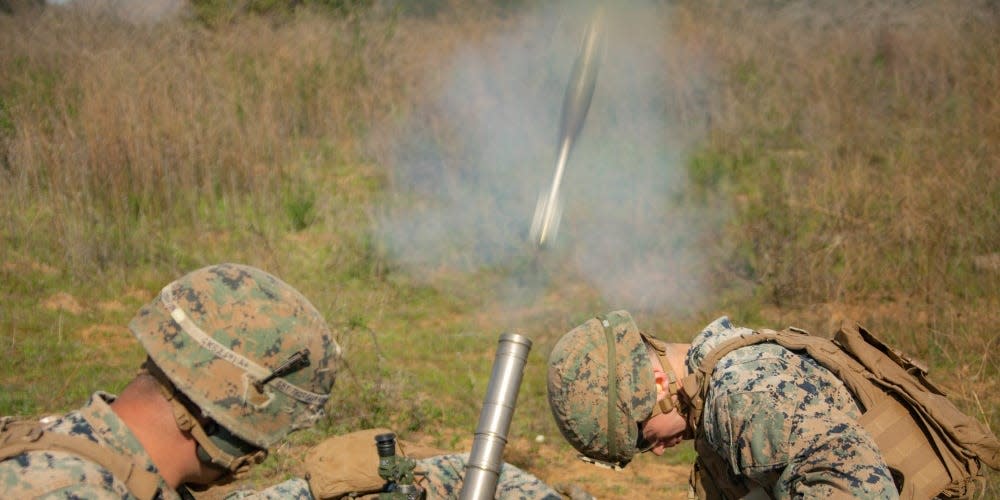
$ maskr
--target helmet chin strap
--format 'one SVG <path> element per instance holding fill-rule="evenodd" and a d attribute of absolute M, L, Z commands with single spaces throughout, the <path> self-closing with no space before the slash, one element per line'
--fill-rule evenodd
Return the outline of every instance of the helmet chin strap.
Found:
<path fill-rule="evenodd" d="M 660 414 L 667 414 L 676 409 L 683 413 L 681 405 L 674 403 L 675 397 L 680 402 L 678 384 L 679 379 L 668 359 L 669 344 L 644 334 L 640 334 L 645 342 L 655 353 L 668 380 L 667 389 L 667 396 L 659 400 L 652 413 L 649 418 L 652 418 Z"/>
<path fill-rule="evenodd" d="M 190 427 L 186 431 L 190 433 L 197 443 L 196 455 L 202 462 L 212 464 L 227 470 L 231 480 L 240 479 L 246 476 L 252 466 L 261 463 L 267 456 L 267 451 L 258 449 L 245 454 L 238 455 L 224 451 L 223 447 L 234 447 L 232 443 L 218 435 L 208 435 L 202 426 L 191 415 L 185 406 L 175 399 L 173 400 L 174 414 L 180 428 L 185 431 L 184 426 L 190 423 Z"/>
<path fill-rule="evenodd" d="M 215 484 L 221 484 L 245 477 L 252 466 L 261 463 L 267 456 L 267 451 L 257 448 L 233 435 L 221 427 L 210 435 L 181 398 L 184 396 L 178 393 L 172 383 L 159 373 L 159 369 L 149 359 L 142 367 L 157 379 L 161 393 L 171 405 L 175 422 L 181 431 L 190 434 L 197 444 L 196 451 L 197 457 L 201 462 L 221 468 L 228 473 Z"/>
<path fill-rule="evenodd" d="M 644 341 L 656 354 L 659 361 L 668 378 L 668 396 L 659 401 L 650 417 L 650 419 L 660 414 L 666 414 L 676 409 L 685 420 L 689 420 L 689 410 L 690 396 L 696 387 L 693 374 L 683 378 L 678 377 L 669 359 L 670 344 L 642 333 L 641 335 Z M 683 439 L 693 439 L 695 423 L 689 421 L 683 433 Z M 673 403 L 676 397 L 677 404 Z"/>

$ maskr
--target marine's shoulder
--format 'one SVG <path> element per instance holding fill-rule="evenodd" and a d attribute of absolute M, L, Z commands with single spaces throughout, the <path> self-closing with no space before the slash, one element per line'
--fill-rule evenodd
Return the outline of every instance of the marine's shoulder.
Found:
<path fill-rule="evenodd" d="M 691 373 L 698 371 L 707 356 L 729 340 L 754 333 L 750 329 L 734 325 L 727 316 L 722 316 L 711 322 L 698 333 L 691 341 L 691 346 L 688 351 L 686 362 L 688 369 Z"/>
<path fill-rule="evenodd" d="M 129 491 L 121 481 L 117 480 L 109 470 L 90 460 L 70 452 L 60 451 L 29 451 L 0 462 L 0 490 L 3 498 L 130 498 Z"/>
<path fill-rule="evenodd" d="M 708 325 L 693 339 L 687 362 L 691 373 L 700 373 L 704 370 L 710 374 L 709 383 L 710 393 L 715 396 L 773 390 L 782 384 L 792 383 L 799 377 L 810 374 L 815 367 L 806 356 L 799 355 L 774 342 L 766 341 L 741 346 L 729 344 L 742 338 L 755 336 L 754 330 L 732 324 L 727 317 L 720 317 Z"/>
<path fill-rule="evenodd" d="M 112 396 L 97 392 L 87 405 L 64 415 L 49 417 L 33 422 L 21 421 L 21 425 L 31 425 L 39 430 L 31 440 L 39 445 L 11 456 L 0 462 L 0 498 L 132 498 L 127 486 L 106 467 L 94 459 L 93 449 L 106 450 L 113 453 L 112 449 L 120 448 L 119 435 L 127 431 L 123 424 L 108 426 L 103 423 L 116 419 L 107 402 L 113 400 Z M 96 429 L 91 421 L 97 421 L 102 429 Z M 114 432 L 109 432 L 109 427 L 114 428 Z"/>

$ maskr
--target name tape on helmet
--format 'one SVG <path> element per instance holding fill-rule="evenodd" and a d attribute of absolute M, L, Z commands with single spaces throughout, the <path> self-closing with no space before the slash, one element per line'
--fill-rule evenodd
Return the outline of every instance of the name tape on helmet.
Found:
<path fill-rule="evenodd" d="M 173 300 L 173 282 L 161 291 L 161 299 L 169 311 L 172 318 L 191 339 L 218 358 L 227 361 L 260 381 L 270 375 L 271 371 L 247 358 L 229 349 L 204 332 Z M 272 379 L 268 384 L 290 397 L 307 404 L 322 405 L 328 400 L 329 396 L 311 392 L 298 387 L 281 378 Z"/>

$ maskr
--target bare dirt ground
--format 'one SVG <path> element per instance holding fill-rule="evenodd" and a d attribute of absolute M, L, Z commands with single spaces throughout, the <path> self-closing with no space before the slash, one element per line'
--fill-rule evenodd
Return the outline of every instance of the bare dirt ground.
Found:
<path fill-rule="evenodd" d="M 594 466 L 575 459 L 575 455 L 547 442 L 539 443 L 527 438 L 513 438 L 504 449 L 504 460 L 526 470 L 570 498 L 568 491 L 584 492 L 598 499 L 635 498 L 687 499 L 687 488 L 688 466 L 671 464 L 666 460 L 648 454 L 639 456 L 625 470 L 615 471 Z M 264 474 L 253 481 L 215 488 L 196 495 L 200 500 L 218 500 L 233 490 L 243 487 L 262 489 L 279 482 L 284 478 L 295 476 L 303 477 L 306 471 L 303 460 L 311 447 L 303 446 L 287 446 L 276 451 L 283 457 L 281 467 L 270 474 Z M 423 448 L 423 453 L 435 449 L 434 439 L 427 436 L 413 436 L 411 443 Z M 472 441 L 471 437 L 456 444 L 455 450 L 440 450 L 440 454 L 468 453 L 472 446 Z M 357 450 L 342 450 L 346 454 L 356 454 Z M 370 467 L 374 470 L 378 464 L 373 462 Z"/>
<path fill-rule="evenodd" d="M 514 439 L 505 451 L 505 459 L 517 463 L 523 463 L 529 459 L 527 469 L 547 483 L 560 489 L 575 485 L 597 498 L 644 498 L 687 499 L 688 466 L 670 464 L 665 460 L 649 454 L 638 456 L 625 470 L 615 471 L 591 465 L 576 459 L 574 454 L 547 444 L 540 445 L 528 439 Z"/>

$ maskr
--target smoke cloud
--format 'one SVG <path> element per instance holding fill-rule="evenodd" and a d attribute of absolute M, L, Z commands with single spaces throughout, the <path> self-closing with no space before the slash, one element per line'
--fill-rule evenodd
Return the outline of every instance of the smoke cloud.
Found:
<path fill-rule="evenodd" d="M 390 158 L 392 190 L 378 225 L 381 242 L 402 268 L 436 286 L 447 287 L 457 273 L 471 280 L 476 272 L 505 270 L 516 287 L 532 286 L 543 289 L 550 284 L 538 276 L 572 273 L 589 282 L 612 307 L 673 309 L 692 307 L 702 290 L 701 274 L 706 265 L 698 248 L 708 235 L 710 215 L 685 203 L 685 155 L 701 140 L 705 126 L 699 102 L 702 77 L 699 63 L 670 41 L 668 9 L 662 6 L 607 12 L 606 45 L 589 114 L 569 160 L 562 185 L 563 215 L 554 246 L 542 250 L 547 273 L 523 262 L 540 262 L 528 235 L 537 199 L 551 185 L 557 154 L 557 136 L 564 93 L 591 11 L 552 8 L 525 16 L 516 27 L 460 51 L 443 71 L 444 86 L 395 133 Z"/>
<path fill-rule="evenodd" d="M 112 13 L 121 19 L 137 25 L 150 25 L 178 18 L 184 11 L 187 5 L 185 0 L 46 0 L 47 4 L 55 6 L 68 6 L 86 11 Z"/>

